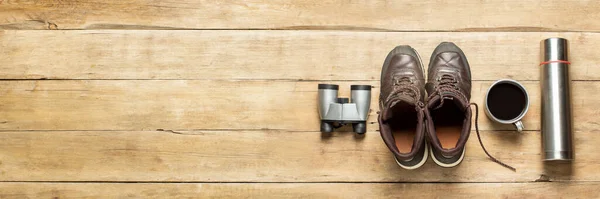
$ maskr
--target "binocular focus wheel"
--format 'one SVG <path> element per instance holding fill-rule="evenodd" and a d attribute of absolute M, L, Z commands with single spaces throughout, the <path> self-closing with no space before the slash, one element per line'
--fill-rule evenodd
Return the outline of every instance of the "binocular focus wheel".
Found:
<path fill-rule="evenodd" d="M 328 133 L 333 132 L 333 125 L 332 123 L 328 123 L 323 121 L 321 121 L 320 131 L 324 133 Z"/>
<path fill-rule="evenodd" d="M 366 133 L 366 122 L 361 122 L 357 123 L 354 123 L 353 126 L 353 131 L 358 134 L 362 134 Z"/>

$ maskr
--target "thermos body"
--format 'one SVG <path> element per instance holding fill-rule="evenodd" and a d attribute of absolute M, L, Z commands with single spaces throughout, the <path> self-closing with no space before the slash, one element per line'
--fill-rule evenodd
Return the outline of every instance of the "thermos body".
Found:
<path fill-rule="evenodd" d="M 550 38 L 542 41 L 541 80 L 541 120 L 542 142 L 544 153 L 544 160 L 548 161 L 559 160 L 573 160 L 572 132 L 571 105 L 570 100 L 570 89 L 568 53 L 568 40 L 561 38 Z"/>

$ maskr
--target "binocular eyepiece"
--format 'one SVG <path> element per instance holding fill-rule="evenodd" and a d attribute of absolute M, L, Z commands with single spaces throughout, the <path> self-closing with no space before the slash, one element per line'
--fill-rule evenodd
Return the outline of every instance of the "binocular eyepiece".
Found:
<path fill-rule="evenodd" d="M 325 133 L 332 132 L 333 130 L 347 124 L 352 124 L 354 133 L 362 134 L 366 132 L 366 123 L 370 109 L 371 93 L 371 85 L 351 85 L 351 98 L 338 98 L 338 94 L 339 86 L 332 84 L 318 84 L 318 99 L 319 103 L 318 110 L 321 120 L 320 131 Z"/>

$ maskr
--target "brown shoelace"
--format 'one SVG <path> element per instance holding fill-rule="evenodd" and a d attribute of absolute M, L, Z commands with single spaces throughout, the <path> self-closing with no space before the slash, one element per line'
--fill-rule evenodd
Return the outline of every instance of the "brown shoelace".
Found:
<path fill-rule="evenodd" d="M 459 93 L 459 89 L 456 84 L 458 82 L 454 76 L 446 74 L 444 74 L 438 80 L 438 84 L 435 88 L 435 90 L 433 94 L 429 96 L 429 100 L 430 100 L 435 96 L 440 96 L 440 104 L 436 107 L 433 109 L 438 109 L 442 107 L 444 104 L 445 99 L 449 99 L 451 100 L 454 98 L 447 96 L 443 95 L 445 91 L 446 92 L 454 93 L 454 95 L 459 97 L 463 99 L 463 101 L 467 102 L 468 101 L 466 97 L 460 92 Z"/>
<path fill-rule="evenodd" d="M 493 161 L 511 170 L 516 172 L 516 168 L 513 167 L 507 164 L 506 164 L 495 158 L 487 151 L 482 142 L 478 127 L 478 105 L 475 103 L 470 103 L 470 105 L 474 105 L 475 107 L 475 127 L 478 139 L 481 146 L 486 155 Z"/>
<path fill-rule="evenodd" d="M 399 94 L 404 94 L 409 96 L 414 99 L 415 103 L 415 107 L 417 111 L 418 111 L 424 107 L 424 104 L 419 100 L 421 97 L 419 90 L 410 79 L 411 78 L 407 77 L 397 76 L 398 77 L 394 77 L 394 89 L 391 93 L 386 100 L 386 102 L 394 101 L 391 99 L 397 98 Z"/>
<path fill-rule="evenodd" d="M 463 94 L 459 92 L 459 89 L 456 85 L 458 82 L 454 76 L 450 75 L 443 75 L 438 81 L 439 83 L 435 91 L 440 97 L 440 103 L 435 109 L 437 109 L 443 106 L 444 99 L 451 99 L 451 97 L 443 96 L 443 91 L 455 93 L 456 94 L 464 99 L 464 101 L 468 102 L 467 98 Z M 481 139 L 478 126 L 478 117 L 479 109 L 478 104 L 474 103 L 470 103 L 469 106 L 474 105 L 475 107 L 475 128 L 479 143 L 481 147 L 487 156 L 494 162 L 504 167 L 516 172 L 516 168 L 504 163 L 491 155 L 487 150 L 484 145 Z M 406 79 L 396 79 L 396 86 L 400 86 L 401 89 L 396 90 L 396 92 L 408 91 L 412 91 L 418 96 L 419 92 L 417 90 L 414 86 L 410 84 L 406 84 Z M 428 98 L 430 99 L 436 94 L 433 94 Z"/>
<path fill-rule="evenodd" d="M 437 108 L 433 108 L 435 109 L 439 108 L 443 106 L 444 99 L 448 99 L 444 96 L 442 91 L 450 92 L 454 93 L 466 100 L 467 99 L 462 93 L 458 92 L 459 88 L 456 85 L 457 81 L 454 76 L 450 75 L 444 75 L 437 81 L 439 82 L 438 86 L 435 91 L 440 95 L 440 103 Z M 481 147 L 485 153 L 492 161 L 516 172 L 516 168 L 513 167 L 497 159 L 490 154 L 484 146 L 483 142 L 482 142 L 478 127 L 478 117 L 479 109 L 477 103 L 470 103 L 469 106 L 474 105 L 475 107 L 475 127 L 477 136 Z"/>

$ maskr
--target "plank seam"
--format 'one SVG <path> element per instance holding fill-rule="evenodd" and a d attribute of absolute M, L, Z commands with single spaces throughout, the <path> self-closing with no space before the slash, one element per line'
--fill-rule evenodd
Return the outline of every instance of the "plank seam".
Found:
<path fill-rule="evenodd" d="M 170 79 L 158 79 L 142 78 L 130 79 L 126 78 L 122 79 L 109 79 L 111 78 L 103 79 L 64 79 L 42 78 L 32 78 L 30 79 L 0 79 L 0 81 L 78 81 L 82 80 L 97 81 L 140 81 L 138 80 L 144 81 L 148 80 L 149 81 L 169 81 L 192 80 L 197 80 L 208 81 L 212 80 L 217 81 L 273 81 L 296 82 L 319 82 L 323 81 L 334 82 L 343 82 L 366 81 L 381 81 L 377 79 L 354 79 L 332 80 L 306 79 L 251 79 L 235 78 L 213 79 L 190 78 Z M 495 80 L 488 80 L 484 79 L 478 80 L 471 80 L 474 81 L 497 81 Z M 531 82 L 538 81 L 540 80 L 517 80 L 520 81 L 526 81 Z M 593 81 L 600 81 L 600 80 L 590 80 Z M 571 80 L 574 81 L 579 81 L 577 80 Z"/>
<path fill-rule="evenodd" d="M 464 184 L 524 184 L 547 183 L 595 183 L 600 181 L 546 181 L 542 182 L 534 181 L 525 181 L 503 182 L 495 182 L 491 181 L 485 182 L 475 182 L 469 181 L 461 182 L 457 181 L 447 182 L 433 181 L 429 182 L 425 181 L 416 182 L 404 181 L 303 181 L 299 182 L 279 181 L 267 181 L 263 182 L 251 181 L 184 181 L 0 181 L 0 183 L 80 183 L 82 184 L 89 183 L 110 184 L 108 183 L 123 184 L 171 184 L 194 184 L 198 183 L 215 184 L 459 184 L 457 183 Z"/>
<path fill-rule="evenodd" d="M 6 24 L 0 25 L 0 27 L 5 26 L 4 28 L 0 28 L 0 31 L 6 30 L 41 31 L 77 31 L 100 30 L 138 31 L 316 31 L 360 32 L 369 33 L 385 32 L 388 33 L 400 33 L 404 32 L 411 33 L 462 33 L 466 32 L 473 33 L 600 33 L 600 31 L 588 30 L 567 30 L 559 29 L 539 28 L 539 30 L 529 30 L 525 27 L 521 28 L 517 27 L 512 30 L 505 30 L 512 27 L 482 28 L 467 28 L 451 30 L 399 30 L 379 28 L 357 27 L 347 27 L 341 28 L 337 27 L 313 26 L 292 27 L 272 28 L 187 28 L 164 26 L 133 25 L 123 24 L 92 24 L 88 26 L 94 27 L 94 25 L 113 26 L 122 27 L 120 28 L 58 28 L 58 24 L 48 21 L 46 29 L 23 29 L 6 27 Z M 135 28 L 122 28 L 124 27 L 137 27 Z"/>

